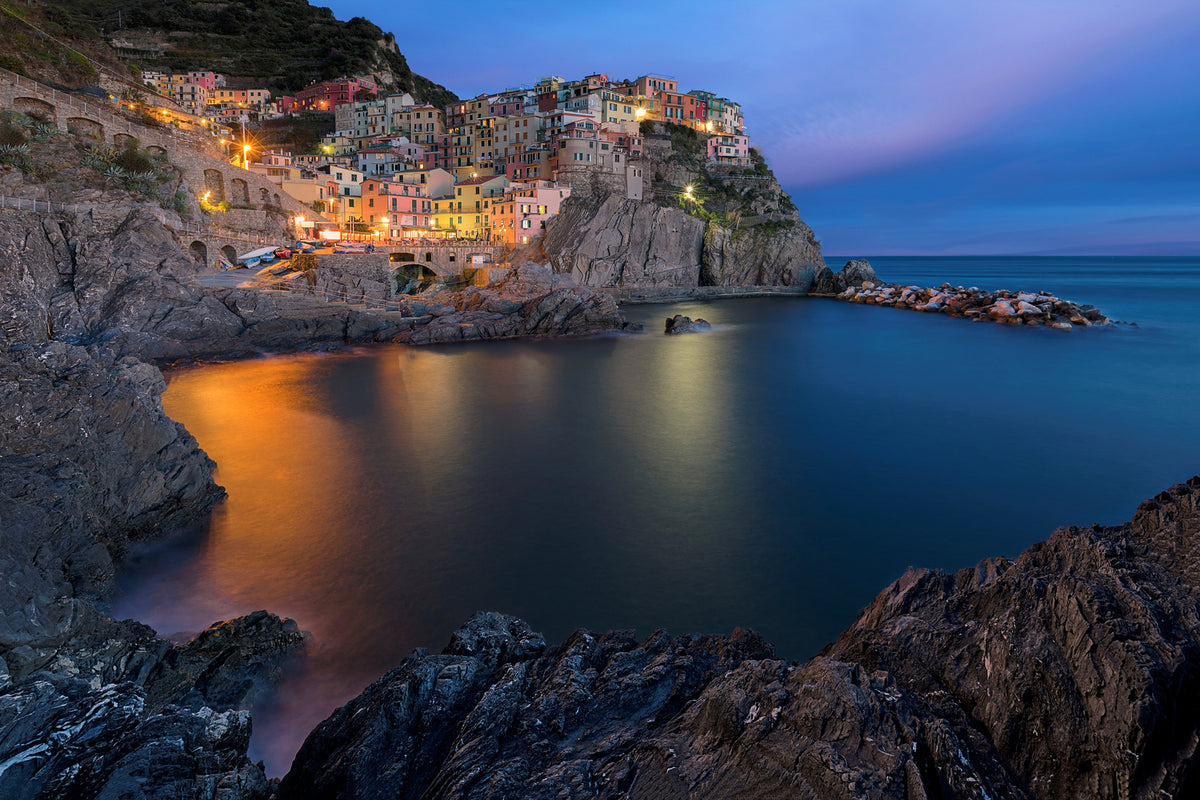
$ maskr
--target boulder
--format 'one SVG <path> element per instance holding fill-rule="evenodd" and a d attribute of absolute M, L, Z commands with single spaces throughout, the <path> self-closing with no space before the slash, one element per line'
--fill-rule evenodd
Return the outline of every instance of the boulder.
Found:
<path fill-rule="evenodd" d="M 698 318 L 694 320 L 689 317 L 677 314 L 674 317 L 666 318 L 665 327 L 665 333 L 671 335 L 709 331 L 712 329 L 711 324 L 702 318 Z"/>

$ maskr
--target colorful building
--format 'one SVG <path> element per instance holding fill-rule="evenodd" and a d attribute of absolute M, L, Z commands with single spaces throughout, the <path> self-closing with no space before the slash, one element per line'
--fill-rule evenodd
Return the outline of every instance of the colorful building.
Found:
<path fill-rule="evenodd" d="M 503 176 L 484 176 L 459 182 L 455 185 L 451 197 L 434 199 L 433 231 L 458 238 L 485 239 L 490 237 L 491 204 L 503 197 L 507 179 Z"/>
<path fill-rule="evenodd" d="M 493 202 L 491 210 L 492 239 L 509 245 L 526 244 L 533 238 L 544 234 L 547 221 L 559 212 L 562 204 L 571 192 L 570 187 L 561 187 L 547 183 L 527 188 L 513 188 L 504 198 Z"/>
<path fill-rule="evenodd" d="M 747 166 L 751 163 L 749 152 L 749 137 L 742 135 L 732 135 L 718 134 L 709 138 L 706 142 L 708 159 L 714 163 L 730 165 Z"/>
<path fill-rule="evenodd" d="M 398 181 L 367 178 L 362 186 L 363 220 L 377 231 L 382 223 L 387 225 L 388 238 L 398 238 L 422 236 L 430 233 L 432 205 L 425 185 L 411 184 Z"/>
<path fill-rule="evenodd" d="M 332 110 L 341 104 L 357 102 L 360 91 L 373 95 L 377 93 L 377 85 L 371 79 L 355 77 L 313 83 L 296 93 L 290 104 L 293 110 Z"/>

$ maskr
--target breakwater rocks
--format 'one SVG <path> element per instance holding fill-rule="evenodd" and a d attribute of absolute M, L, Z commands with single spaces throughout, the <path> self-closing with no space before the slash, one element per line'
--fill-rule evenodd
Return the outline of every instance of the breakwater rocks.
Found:
<path fill-rule="evenodd" d="M 779 660 L 755 634 L 738 631 L 727 637 L 676 637 L 657 632 L 640 641 L 626 633 L 577 633 L 551 648 L 522 621 L 496 614 L 479 615 L 458 632 L 440 656 L 419 651 L 320 725 L 309 737 L 280 788 L 280 798 L 685 798 L 693 797 L 962 798 L 1120 799 L 1194 796 L 1200 784 L 1200 764 L 1193 758 L 1200 722 L 1194 698 L 1200 687 L 1200 485 L 1199 476 L 1142 504 L 1129 524 L 1061 529 L 1014 560 L 993 558 L 956 573 L 912 569 L 884 591 L 834 644 L 804 664 Z"/>
<path fill-rule="evenodd" d="M 888 306 L 918 311 L 940 313 L 962 318 L 1018 325 L 1046 326 L 1063 330 L 1113 323 L 1095 306 L 1077 304 L 1044 292 L 987 291 L 974 287 L 951 286 L 948 282 L 932 288 L 881 282 L 866 260 L 854 260 L 847 263 L 839 273 L 825 272 L 820 275 L 810 296 L 827 296 L 862 304 Z"/>

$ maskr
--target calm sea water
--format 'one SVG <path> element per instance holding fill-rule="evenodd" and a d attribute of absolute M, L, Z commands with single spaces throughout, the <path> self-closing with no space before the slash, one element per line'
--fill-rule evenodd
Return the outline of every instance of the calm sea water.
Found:
<path fill-rule="evenodd" d="M 1002 326 L 826 300 L 759 299 L 627 308 L 646 334 L 571 341 L 510 342 L 265 359 L 174 372 L 163 403 L 213 457 L 230 496 L 202 530 L 138 556 L 124 573 L 116 609 L 165 633 L 200 629 L 213 621 L 264 607 L 295 618 L 315 636 L 312 651 L 256 715 L 255 752 L 275 775 L 284 772 L 307 730 L 418 646 L 438 649 L 473 611 L 490 608 L 522 616 L 555 641 L 578 627 L 721 633 L 740 625 L 761 631 L 788 658 L 810 657 L 854 620 L 855 612 L 909 565 L 957 569 L 992 555 L 1015 555 L 1062 524 L 1121 523 L 1145 497 L 1200 471 L 1200 259 L 962 259 L 879 258 L 872 261 L 885 280 L 1051 290 L 1137 325 L 1067 332 Z M 669 338 L 660 334 L 663 317 L 677 313 L 706 317 L 718 326 L 712 334 Z"/>

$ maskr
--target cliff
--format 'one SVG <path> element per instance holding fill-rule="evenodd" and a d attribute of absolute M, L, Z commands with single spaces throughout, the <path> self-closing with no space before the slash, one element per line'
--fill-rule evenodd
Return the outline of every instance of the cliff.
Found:
<path fill-rule="evenodd" d="M 1200 683 L 1200 476 L 1143 504 L 1130 522 L 1119 527 L 1065 528 L 1014 560 L 995 558 L 956 573 L 912 570 L 883 592 L 826 652 L 802 665 L 778 660 L 758 637 L 738 630 L 728 637 L 673 637 L 659 631 L 640 642 L 626 633 L 577 633 L 553 648 L 519 619 L 481 614 L 454 636 L 441 656 L 418 652 L 320 725 L 309 737 L 281 786 L 281 798 L 674 798 L 711 797 L 1116 799 L 1196 796 L 1200 774 L 1193 757 L 1200 732 L 1200 715 L 1193 701 Z"/>
<path fill-rule="evenodd" d="M 743 168 L 712 165 L 705 160 L 703 135 L 680 125 L 645 124 L 645 153 L 639 165 L 647 183 L 644 201 L 630 200 L 599 187 L 577 186 L 560 214 L 549 222 L 543 245 L 544 258 L 557 270 L 588 286 L 627 288 L 668 288 L 718 286 L 789 286 L 807 292 L 825 266 L 817 240 L 764 162 L 756 155 L 755 166 Z"/>

